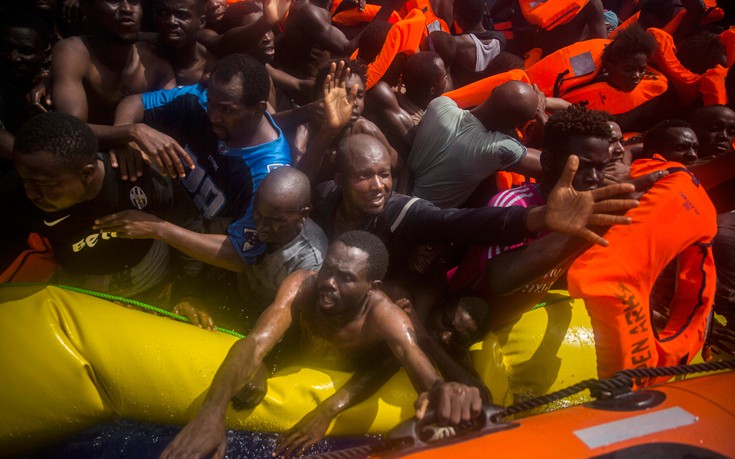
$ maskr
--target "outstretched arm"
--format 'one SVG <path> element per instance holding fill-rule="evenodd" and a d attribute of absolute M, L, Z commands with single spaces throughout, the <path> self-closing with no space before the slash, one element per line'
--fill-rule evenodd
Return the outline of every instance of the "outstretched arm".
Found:
<path fill-rule="evenodd" d="M 297 424 L 278 438 L 277 445 L 273 455 L 288 457 L 292 455 L 298 456 L 317 442 L 322 439 L 333 419 L 344 410 L 365 400 L 386 383 L 401 366 L 392 356 L 388 355 L 379 360 L 377 367 L 363 368 L 355 372 L 347 383 L 300 420 Z"/>
<path fill-rule="evenodd" d="M 217 458 L 223 458 L 226 450 L 225 423 L 226 409 L 231 399 L 252 377 L 258 369 L 264 357 L 282 337 L 291 325 L 295 316 L 295 300 L 304 282 L 312 273 L 308 271 L 299 271 L 286 278 L 279 289 L 275 301 L 260 316 L 249 336 L 236 342 L 215 375 L 202 406 L 192 421 L 186 425 L 162 453 L 161 458 L 192 457 L 205 457 L 210 454 Z"/>
<path fill-rule="evenodd" d="M 549 195 L 547 205 L 530 209 L 526 217 L 526 228 L 534 234 L 545 230 L 554 231 L 573 236 L 579 237 L 593 243 L 606 246 L 607 241 L 587 227 L 588 225 L 599 226 L 609 226 L 617 224 L 630 224 L 630 218 L 613 214 L 616 212 L 629 210 L 640 205 L 636 199 L 610 199 L 614 196 L 635 191 L 635 186 L 631 184 L 618 184 L 610 185 L 590 191 L 578 192 L 572 186 L 572 180 L 578 168 L 579 160 L 577 156 L 573 155 L 568 158 L 563 174 Z"/>
<path fill-rule="evenodd" d="M 393 353 L 405 369 L 414 387 L 420 395 L 417 401 L 417 418 L 421 419 L 425 416 L 427 407 L 436 413 L 436 423 L 456 425 L 470 421 L 479 415 L 482 404 L 482 399 L 478 388 L 455 382 L 444 382 L 426 355 L 420 348 L 417 341 L 416 333 L 409 317 L 387 298 L 379 304 L 374 317 L 369 326 L 383 337 Z"/>
<path fill-rule="evenodd" d="M 197 233 L 159 218 L 150 214 L 135 210 L 127 210 L 102 217 L 96 220 L 93 229 L 103 232 L 116 232 L 118 237 L 136 239 L 155 239 L 163 242 L 183 253 L 193 258 L 214 266 L 236 272 L 243 272 L 247 266 L 235 250 L 230 240 L 225 235 Z"/>
<path fill-rule="evenodd" d="M 344 62 L 340 61 L 338 65 L 333 62 L 324 84 L 324 105 L 325 119 L 315 137 L 311 142 L 305 153 L 298 163 L 297 168 L 305 173 L 313 183 L 319 171 L 324 157 L 327 152 L 332 141 L 339 131 L 349 122 L 356 97 L 358 88 L 356 84 L 347 90 L 346 83 L 350 73 L 349 68 L 345 68 Z"/>

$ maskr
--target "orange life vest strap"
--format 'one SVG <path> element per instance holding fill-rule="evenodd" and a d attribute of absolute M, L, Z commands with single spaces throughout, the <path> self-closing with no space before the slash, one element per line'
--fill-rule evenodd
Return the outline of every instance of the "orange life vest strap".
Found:
<path fill-rule="evenodd" d="M 411 55 L 418 51 L 421 42 L 425 35 L 425 16 L 420 10 L 414 9 L 403 19 L 392 26 L 388 34 L 385 42 L 380 52 L 374 61 L 368 65 L 367 74 L 366 90 L 372 88 L 382 77 L 388 69 L 396 56 L 400 53 Z"/>
<path fill-rule="evenodd" d="M 494 30 L 502 32 L 507 40 L 511 40 L 515 39 L 515 34 L 513 30 L 513 26 L 511 21 L 507 21 L 503 22 L 499 22 L 494 24 Z"/>
<path fill-rule="evenodd" d="M 616 115 L 628 112 L 661 95 L 668 89 L 668 82 L 665 76 L 649 67 L 640 83 L 632 92 L 621 91 L 604 82 L 597 82 L 574 89 L 563 95 L 564 100 L 576 104 L 584 104 L 592 109 L 606 111 L 611 114 Z"/>
<path fill-rule="evenodd" d="M 519 0 L 521 11 L 526 21 L 543 29 L 547 30 L 551 30 L 560 25 L 565 24 L 572 20 L 587 4 L 590 0 Z"/>
<path fill-rule="evenodd" d="M 595 334 L 599 378 L 607 378 L 622 369 L 676 365 L 689 362 L 702 347 L 708 318 L 712 309 L 715 290 L 715 271 L 710 244 L 717 231 L 716 212 L 709 198 L 694 176 L 679 163 L 667 162 L 660 157 L 636 161 L 631 168 L 631 177 L 636 178 L 655 171 L 669 169 L 670 175 L 659 180 L 640 200 L 640 206 L 626 213 L 634 222 L 630 225 L 616 225 L 605 234 L 609 247 L 594 246 L 577 258 L 568 272 L 569 291 L 573 297 L 584 299 Z M 665 327 L 657 334 L 652 325 L 650 307 L 651 292 L 659 275 L 672 260 L 677 260 L 678 274 L 675 295 L 669 306 L 669 318 Z"/>
<path fill-rule="evenodd" d="M 27 240 L 28 248 L 19 254 L 16 258 L 4 271 L 0 273 L 0 283 L 19 282 L 48 282 L 52 277 L 55 272 L 56 266 L 55 259 L 52 248 L 47 240 L 35 233 L 31 233 Z"/>
<path fill-rule="evenodd" d="M 599 72 L 601 68 L 601 56 L 605 46 L 611 42 L 606 39 L 593 39 L 575 43 L 560 49 L 548 55 L 527 69 L 528 78 L 548 97 L 561 97 L 567 88 L 583 84 L 592 80 Z"/>
<path fill-rule="evenodd" d="M 443 94 L 456 102 L 459 107 L 465 109 L 479 105 L 485 101 L 496 87 L 508 81 L 516 80 L 530 84 L 532 82 L 524 70 L 514 69 L 509 71 L 491 76 L 456 89 Z"/>

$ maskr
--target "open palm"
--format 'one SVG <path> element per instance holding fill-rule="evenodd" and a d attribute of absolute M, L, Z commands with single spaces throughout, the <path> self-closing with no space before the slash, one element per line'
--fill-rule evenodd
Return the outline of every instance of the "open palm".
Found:
<path fill-rule="evenodd" d="M 549 230 L 583 238 L 593 243 L 606 246 L 607 241 L 587 227 L 588 225 L 607 226 L 630 223 L 630 218 L 625 216 L 612 214 L 621 211 L 625 211 L 638 206 L 638 201 L 634 199 L 609 199 L 614 196 L 635 191 L 635 185 L 628 183 L 610 185 L 590 191 L 578 192 L 572 186 L 572 180 L 578 168 L 579 158 L 573 155 L 568 158 L 564 172 L 548 197 L 546 214 L 544 219 L 545 225 Z"/>
<path fill-rule="evenodd" d="M 347 89 L 346 82 L 350 74 L 349 68 L 345 68 L 344 61 L 340 61 L 339 64 L 332 63 L 324 84 L 324 98 L 323 100 L 325 121 L 330 128 L 337 129 L 341 128 L 347 124 L 351 118 L 356 99 L 358 88 L 356 84 Z"/>

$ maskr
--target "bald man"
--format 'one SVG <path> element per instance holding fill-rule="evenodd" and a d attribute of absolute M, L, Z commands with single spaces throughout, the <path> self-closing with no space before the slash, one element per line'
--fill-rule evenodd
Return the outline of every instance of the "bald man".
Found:
<path fill-rule="evenodd" d="M 245 264 L 225 235 L 196 233 L 145 213 L 137 211 L 121 212 L 97 220 L 95 228 L 105 231 L 116 231 L 120 237 L 157 239 L 194 258 L 218 267 L 242 273 L 239 277 L 240 291 L 250 309 L 262 309 L 273 301 L 279 285 L 288 275 L 298 270 L 320 268 L 328 244 L 327 239 L 322 229 L 309 219 L 311 195 L 309 181 L 305 174 L 292 167 L 283 167 L 274 170 L 264 178 L 255 196 L 253 216 L 256 224 L 256 237 L 266 243 L 266 254 L 254 265 Z"/>
<path fill-rule="evenodd" d="M 461 207 L 481 182 L 497 171 L 506 170 L 538 178 L 541 170 L 538 150 L 529 150 L 518 140 L 516 130 L 535 118 L 542 127 L 546 120 L 546 99 L 542 93 L 532 86 L 519 81 L 510 81 L 495 88 L 488 99 L 482 104 L 471 110 L 460 109 L 454 101 L 446 97 L 438 97 L 429 104 L 417 132 L 407 163 L 414 178 L 413 195 L 425 199 L 442 208 Z"/>
<path fill-rule="evenodd" d="M 425 200 L 393 192 L 390 157 L 384 146 L 372 136 L 357 133 L 340 141 L 335 158 L 336 173 L 334 181 L 324 182 L 317 187 L 312 216 L 315 222 L 320 225 L 330 240 L 348 231 L 359 229 L 368 231 L 380 237 L 388 248 L 391 258 L 388 279 L 408 270 L 411 248 L 422 243 L 434 244 L 461 240 L 464 244 L 511 245 L 522 241 L 526 237 L 547 230 L 579 235 L 592 242 L 602 242 L 602 238 L 584 228 L 589 221 L 607 222 L 624 221 L 612 215 L 599 219 L 599 215 L 589 215 L 594 209 L 592 202 L 618 193 L 623 184 L 613 185 L 592 191 L 576 192 L 570 183 L 578 166 L 568 163 L 563 177 L 552 190 L 546 206 L 529 208 L 511 207 L 507 208 L 487 207 L 468 209 L 440 209 Z M 614 200 L 596 207 L 626 209 L 636 204 L 630 200 Z"/>

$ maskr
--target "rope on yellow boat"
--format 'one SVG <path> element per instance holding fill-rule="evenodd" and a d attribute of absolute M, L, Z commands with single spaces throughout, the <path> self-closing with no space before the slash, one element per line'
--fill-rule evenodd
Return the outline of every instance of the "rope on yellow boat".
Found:
<path fill-rule="evenodd" d="M 114 302 L 120 302 L 139 307 L 145 310 L 183 322 L 191 323 L 187 317 L 173 313 L 164 309 L 139 301 L 105 293 L 80 288 L 66 285 L 41 283 L 11 283 L 7 284 L 0 284 L 0 286 L 21 287 L 43 287 L 51 285 L 65 290 L 84 294 Z M 216 326 L 214 330 L 239 338 L 243 338 L 246 336 L 235 331 Z"/>

